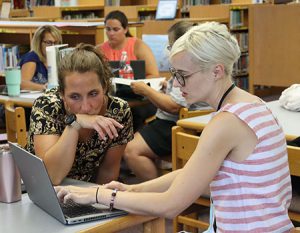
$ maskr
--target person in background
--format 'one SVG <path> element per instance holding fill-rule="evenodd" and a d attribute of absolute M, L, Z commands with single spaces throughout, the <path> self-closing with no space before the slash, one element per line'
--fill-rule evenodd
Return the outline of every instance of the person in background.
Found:
<path fill-rule="evenodd" d="M 47 68 L 46 51 L 46 47 L 49 46 L 60 44 L 62 43 L 62 38 L 60 30 L 53 26 L 49 25 L 45 25 L 40 27 L 35 31 L 31 44 L 31 51 L 25 54 L 21 59 L 19 63 L 21 70 L 22 81 L 21 82 L 21 89 L 32 90 L 37 90 L 42 91 L 47 88 L 48 78 Z"/>
<path fill-rule="evenodd" d="M 129 60 L 145 60 L 146 74 L 146 78 L 159 77 L 159 72 L 155 58 L 151 50 L 141 39 L 134 37 L 130 34 L 128 24 L 128 20 L 126 16 L 123 12 L 117 10 L 111 12 L 106 16 L 104 21 L 106 33 L 108 40 L 96 47 L 101 50 L 108 60 L 117 61 L 121 59 L 122 52 L 126 51 Z"/>
<path fill-rule="evenodd" d="M 141 39 L 131 36 L 128 25 L 128 20 L 126 16 L 123 12 L 117 10 L 111 12 L 106 16 L 104 21 L 106 33 L 108 40 L 102 44 L 96 47 L 101 50 L 107 58 L 109 60 L 113 61 L 117 61 L 121 59 L 122 52 L 126 51 L 129 60 L 145 60 L 146 78 L 159 77 L 159 72 L 157 64 L 154 56 L 151 50 Z M 133 120 L 133 124 L 134 132 L 136 131 L 144 125 L 145 120 L 149 117 L 154 115 L 156 111 L 156 108 L 153 104 L 149 103 L 142 106 L 136 106 L 132 108 Z"/>
<path fill-rule="evenodd" d="M 179 87 L 188 104 L 204 101 L 217 111 L 202 132 L 195 150 L 188 161 L 182 169 L 171 172 L 164 176 L 140 184 L 128 185 L 114 181 L 106 185 L 86 188 L 81 188 L 72 186 L 56 187 L 58 198 L 65 202 L 70 199 L 83 204 L 98 202 L 102 204 L 127 211 L 131 213 L 172 218 L 176 216 L 193 203 L 204 191 L 210 183 L 211 199 L 211 211 L 215 215 L 217 232 L 289 232 L 294 227 L 288 215 L 288 208 L 290 204 L 292 195 L 287 153 L 285 135 L 275 116 L 261 99 L 235 86 L 232 81 L 232 72 L 234 64 L 240 56 L 240 51 L 236 38 L 230 34 L 226 26 L 215 22 L 207 22 L 193 27 L 175 42 L 170 53 L 171 72 L 175 80 L 173 85 Z M 212 227 L 209 232 L 214 232 Z M 211 217 L 211 227 L 213 222 Z"/>
<path fill-rule="evenodd" d="M 80 44 L 72 51 L 63 57 L 58 69 L 58 79 L 59 84 L 58 88 L 53 88 L 47 91 L 34 102 L 31 115 L 27 150 L 37 155 L 43 159 L 52 183 L 58 185 L 65 177 L 103 184 L 118 179 L 120 167 L 120 163 L 126 144 L 133 138 L 132 119 L 130 108 L 127 102 L 119 98 L 110 96 L 109 94 L 111 87 L 111 72 L 107 62 L 102 54 L 91 45 L 84 44 Z"/>
<path fill-rule="evenodd" d="M 135 82 L 131 84 L 131 87 L 135 93 L 144 96 L 157 107 L 156 118 L 151 122 L 143 127 L 134 135 L 134 139 L 127 144 L 124 155 L 124 158 L 128 166 L 133 172 L 139 180 L 144 181 L 154 179 L 159 175 L 156 166 L 156 160 L 162 157 L 171 156 L 172 138 L 172 127 L 175 126 L 178 119 L 179 112 L 182 107 L 188 107 L 192 110 L 204 108 L 208 108 L 206 103 L 202 102 L 188 106 L 179 88 L 173 86 L 174 79 L 170 78 L 167 82 L 166 87 L 160 92 L 155 90 L 143 82 Z M 169 43 L 168 48 L 170 49 L 175 41 L 194 25 L 192 22 L 184 21 L 179 21 L 172 26 L 168 31 Z"/>

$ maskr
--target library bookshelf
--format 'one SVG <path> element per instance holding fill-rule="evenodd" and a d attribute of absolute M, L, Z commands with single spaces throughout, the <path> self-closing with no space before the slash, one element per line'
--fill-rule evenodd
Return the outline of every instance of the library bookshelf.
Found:
<path fill-rule="evenodd" d="M 80 42 L 89 43 L 95 45 L 104 42 L 104 37 L 105 33 L 104 28 L 104 22 L 34 22 L 30 21 L 26 22 L 18 21 L 0 21 L 0 43 L 21 44 L 30 44 L 34 33 L 36 29 L 40 26 L 45 24 L 49 24 L 57 26 L 62 32 L 63 38 L 63 42 L 69 44 L 69 46 L 74 46 Z M 142 23 L 130 23 L 129 27 L 134 36 L 141 38 L 142 34 Z"/>
<path fill-rule="evenodd" d="M 190 6 L 190 18 L 195 18 L 204 17 L 212 19 L 218 17 L 222 18 L 227 19 L 227 25 L 231 32 L 237 39 L 241 49 L 241 56 L 239 60 L 235 65 L 233 71 L 233 80 L 236 85 L 249 92 L 249 73 L 248 69 L 249 65 L 248 40 L 248 20 L 248 12 L 249 4 L 211 4 L 213 5 L 194 6 Z"/>

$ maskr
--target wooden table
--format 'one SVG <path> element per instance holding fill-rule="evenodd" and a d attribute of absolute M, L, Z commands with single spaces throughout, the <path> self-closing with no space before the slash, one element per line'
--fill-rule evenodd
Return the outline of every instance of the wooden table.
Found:
<path fill-rule="evenodd" d="M 267 106 L 271 109 L 273 113 L 277 118 L 282 127 L 284 132 L 285 132 L 287 140 L 291 140 L 299 136 L 300 136 L 300 112 L 297 112 L 289 111 L 283 108 L 279 105 L 279 100 L 275 101 L 267 102 Z M 179 120 L 177 123 L 177 125 L 182 127 L 186 129 L 194 130 L 198 131 L 202 131 L 211 118 L 213 113 L 207 115 L 196 117 Z"/>

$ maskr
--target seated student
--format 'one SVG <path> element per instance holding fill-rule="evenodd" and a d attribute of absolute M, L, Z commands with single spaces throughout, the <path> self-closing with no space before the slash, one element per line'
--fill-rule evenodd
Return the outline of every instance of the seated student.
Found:
<path fill-rule="evenodd" d="M 127 144 L 124 155 L 124 158 L 128 166 L 133 172 L 139 180 L 144 181 L 156 178 L 158 174 L 155 163 L 155 160 L 163 156 L 171 156 L 172 138 L 172 127 L 176 125 L 178 118 L 180 108 L 188 106 L 179 88 L 173 86 L 174 79 L 170 78 L 165 89 L 161 92 L 155 90 L 143 82 L 138 82 L 132 83 L 131 87 L 136 94 L 146 96 L 158 109 L 156 113 L 156 119 L 143 127 L 134 135 L 134 139 Z M 187 21 L 179 21 L 168 30 L 169 44 L 168 48 L 172 47 L 173 43 L 189 29 L 195 24 Z M 203 106 L 207 108 L 207 104 L 202 102 L 190 106 L 190 109 L 201 109 Z"/>
<path fill-rule="evenodd" d="M 108 95 L 111 87 L 110 77 L 111 73 L 107 63 L 103 55 L 98 52 L 92 45 L 79 44 L 74 50 L 65 56 L 60 63 L 58 70 L 59 84 L 58 88 L 53 88 L 49 90 L 36 100 L 33 106 L 30 122 L 28 146 L 29 151 L 36 154 L 44 160 L 48 172 L 53 184 L 59 184 L 66 177 L 87 181 L 94 182 L 101 184 L 118 179 L 121 159 L 126 145 L 133 137 L 132 120 L 131 112 L 127 102 L 119 98 Z"/>
<path fill-rule="evenodd" d="M 226 26 L 215 22 L 209 22 L 193 27 L 175 42 L 171 50 L 170 57 L 175 86 L 180 88 L 188 104 L 204 101 L 217 111 L 203 130 L 197 146 L 191 157 L 182 169 L 177 170 L 150 181 L 133 185 L 127 185 L 115 181 L 103 186 L 82 188 L 72 186 L 56 187 L 57 197 L 65 202 L 71 199 L 78 203 L 85 204 L 99 203 L 136 214 L 174 218 L 194 202 L 210 184 L 212 202 L 211 209 L 216 221 L 217 232 L 289 232 L 294 227 L 288 215 L 288 208 L 290 204 L 292 195 L 285 136 L 284 132 L 273 114 L 261 99 L 233 85 L 232 80 L 232 72 L 234 64 L 240 56 L 240 51 L 236 38 L 230 34 Z M 211 218 L 211 225 L 215 222 Z"/>
<path fill-rule="evenodd" d="M 126 51 L 129 60 L 145 60 L 146 68 L 146 78 L 159 77 L 159 71 L 156 62 L 155 58 L 151 50 L 141 39 L 134 37 L 130 34 L 128 24 L 128 20 L 126 16 L 123 12 L 117 10 L 111 12 L 106 16 L 104 21 L 106 33 L 108 40 L 96 47 L 101 50 L 108 60 L 117 61 L 121 59 L 122 52 Z"/>
<path fill-rule="evenodd" d="M 19 63 L 21 70 L 22 81 L 21 82 L 21 89 L 32 90 L 38 90 L 42 91 L 47 88 L 48 78 L 47 68 L 46 51 L 46 47 L 62 43 L 61 32 L 54 26 L 49 25 L 45 25 L 40 27 L 35 31 L 31 44 L 31 51 L 25 54 L 21 59 Z"/>
<path fill-rule="evenodd" d="M 159 77 L 159 71 L 156 62 L 155 58 L 151 50 L 141 39 L 131 36 L 128 25 L 128 20 L 126 16 L 123 12 L 117 10 L 111 12 L 106 16 L 104 21 L 105 25 L 106 33 L 108 39 L 109 40 L 97 46 L 104 54 L 108 60 L 116 61 L 114 60 L 120 60 L 122 52 L 126 51 L 129 60 L 145 60 L 146 74 L 146 78 Z M 156 107 L 151 104 L 146 104 L 148 105 L 133 107 L 132 110 L 133 118 L 133 122 L 134 132 L 144 125 L 144 121 L 149 117 L 154 115 L 156 111 Z"/>

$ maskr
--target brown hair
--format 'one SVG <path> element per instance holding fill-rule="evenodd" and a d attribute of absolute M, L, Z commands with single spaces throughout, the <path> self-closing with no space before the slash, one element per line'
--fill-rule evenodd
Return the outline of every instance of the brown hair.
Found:
<path fill-rule="evenodd" d="M 174 41 L 170 41 L 169 40 L 171 47 L 173 43 L 184 34 L 192 27 L 198 25 L 197 23 L 189 22 L 191 21 L 182 20 L 172 25 L 168 30 L 169 39 L 171 36 L 173 40 Z"/>
<path fill-rule="evenodd" d="M 58 70 L 58 75 L 59 91 L 64 95 L 65 83 L 65 78 L 69 73 L 76 72 L 80 73 L 91 72 L 95 72 L 98 76 L 100 82 L 106 94 L 111 90 L 111 77 L 113 77 L 111 72 L 107 61 L 104 55 L 93 46 L 88 44 L 80 43 L 69 53 L 63 57 L 59 65 Z"/>
<path fill-rule="evenodd" d="M 111 11 L 105 18 L 104 22 L 106 25 L 107 20 L 112 20 L 114 19 L 119 21 L 124 29 L 128 29 L 126 34 L 124 35 L 127 37 L 132 37 L 132 36 L 129 31 L 128 24 L 128 20 L 126 16 L 123 12 L 117 10 L 115 11 Z"/>

